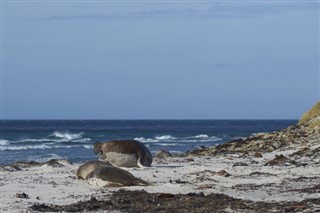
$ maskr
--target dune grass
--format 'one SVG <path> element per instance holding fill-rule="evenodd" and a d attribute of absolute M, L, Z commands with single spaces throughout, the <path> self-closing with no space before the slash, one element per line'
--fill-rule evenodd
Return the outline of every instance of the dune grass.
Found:
<path fill-rule="evenodd" d="M 302 116 L 298 123 L 298 125 L 310 125 L 312 127 L 319 126 L 320 128 L 320 101 L 318 101 L 313 107 Z"/>

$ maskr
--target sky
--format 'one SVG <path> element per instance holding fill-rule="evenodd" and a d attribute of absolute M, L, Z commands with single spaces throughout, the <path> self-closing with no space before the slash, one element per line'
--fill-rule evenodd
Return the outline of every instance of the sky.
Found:
<path fill-rule="evenodd" d="M 316 1 L 157 1 L 54 1 L 2 0 L 1 8 L 1 119 L 299 119 L 303 113 L 320 99 L 319 48 L 319 13 L 320 3 Z"/>

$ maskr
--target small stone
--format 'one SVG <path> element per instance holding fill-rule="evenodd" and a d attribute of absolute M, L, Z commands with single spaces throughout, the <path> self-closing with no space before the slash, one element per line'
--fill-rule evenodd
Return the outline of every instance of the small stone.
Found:
<path fill-rule="evenodd" d="M 212 188 L 207 184 L 204 184 L 200 185 L 197 189 L 203 190 L 201 189 L 207 189 Z"/>
<path fill-rule="evenodd" d="M 231 176 L 229 173 L 224 170 L 220 170 L 220 171 L 216 173 L 216 174 L 220 176 L 227 177 Z"/>
<path fill-rule="evenodd" d="M 25 193 L 16 193 L 16 198 L 21 198 L 28 199 L 29 197 L 30 196 Z"/>
<path fill-rule="evenodd" d="M 255 158 L 262 158 L 263 157 L 261 153 L 260 152 L 256 152 L 254 155 Z"/>

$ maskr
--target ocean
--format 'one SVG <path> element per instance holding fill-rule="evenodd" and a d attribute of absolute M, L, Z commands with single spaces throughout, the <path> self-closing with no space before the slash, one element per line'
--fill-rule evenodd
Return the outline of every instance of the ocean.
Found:
<path fill-rule="evenodd" d="M 240 137 L 245 137 L 254 133 L 269 132 L 285 128 L 292 124 L 296 124 L 298 120 L 0 120 L 1 124 L 0 153 L 0 164 L 9 164 L 20 161 L 30 161 L 45 162 L 51 159 L 66 159 L 74 163 L 97 159 L 97 157 L 92 150 L 93 144 L 97 142 L 103 142 L 112 140 L 129 139 L 135 139 L 145 144 L 152 153 L 162 149 L 168 150 L 172 153 L 181 153 L 190 150 L 221 144 Z"/>

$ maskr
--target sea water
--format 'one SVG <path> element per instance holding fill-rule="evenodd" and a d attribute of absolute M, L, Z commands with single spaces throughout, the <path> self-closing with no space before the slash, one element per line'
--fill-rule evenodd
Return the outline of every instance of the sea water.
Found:
<path fill-rule="evenodd" d="M 142 142 L 153 153 L 159 150 L 165 149 L 173 153 L 181 153 L 190 150 L 221 144 L 240 137 L 245 137 L 254 133 L 269 132 L 285 128 L 292 124 L 296 124 L 298 120 L 0 120 L 1 124 L 0 151 L 0 164 L 8 164 L 20 161 L 34 161 L 43 162 L 53 159 L 66 159 L 72 162 L 79 162 L 96 159 L 98 157 L 92 150 L 93 144 L 97 142 L 103 142 L 112 140 L 133 139 Z"/>

